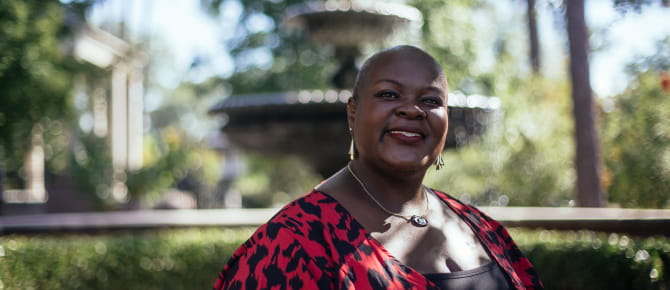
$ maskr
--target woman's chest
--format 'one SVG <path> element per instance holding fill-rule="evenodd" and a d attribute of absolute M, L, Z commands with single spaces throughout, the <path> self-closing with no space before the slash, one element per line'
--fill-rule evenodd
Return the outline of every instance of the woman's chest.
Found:
<path fill-rule="evenodd" d="M 388 230 L 381 232 L 374 232 L 370 235 L 380 243 L 389 254 L 403 264 L 423 273 L 447 273 L 473 269 L 492 262 L 485 248 L 479 239 L 466 223 L 452 212 L 430 215 L 428 226 L 424 227 L 417 227 L 403 220 L 392 222 Z"/>

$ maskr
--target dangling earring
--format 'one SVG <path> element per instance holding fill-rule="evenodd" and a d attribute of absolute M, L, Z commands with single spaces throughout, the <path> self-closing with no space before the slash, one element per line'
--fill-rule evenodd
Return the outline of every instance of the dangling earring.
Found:
<path fill-rule="evenodd" d="M 355 149 L 353 134 L 352 128 L 349 128 L 350 133 L 352 138 L 350 145 L 349 151 L 348 154 L 350 158 L 350 160 L 354 160 L 356 158 Z"/>
<path fill-rule="evenodd" d="M 443 159 L 442 158 L 441 153 L 437 158 L 434 163 L 436 167 L 436 170 L 440 170 L 444 165 L 445 164 Z"/>

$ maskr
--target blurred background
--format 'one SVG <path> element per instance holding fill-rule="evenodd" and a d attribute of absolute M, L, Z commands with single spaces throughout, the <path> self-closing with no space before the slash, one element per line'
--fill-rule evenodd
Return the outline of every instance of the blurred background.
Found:
<path fill-rule="evenodd" d="M 445 150 L 446 170 L 430 173 L 426 183 L 477 205 L 668 207 L 670 182 L 669 57 L 670 50 L 668 1 L 592 0 L 583 4 L 585 27 L 570 26 L 569 7 L 561 1 L 407 1 L 382 4 L 377 2 L 235 1 L 64 1 L 3 1 L 2 12 L 0 84 L 3 98 L 0 107 L 0 173 L 3 213 L 85 211 L 150 208 L 274 207 L 306 192 L 346 162 L 347 138 L 342 105 L 357 65 L 367 55 L 391 45 L 407 43 L 423 47 L 438 59 L 449 75 L 451 122 L 449 147 Z"/>
<path fill-rule="evenodd" d="M 635 208 L 669 209 L 670 201 L 670 2 L 666 0 L 412 0 L 402 1 L 198 0 L 143 1 L 120 0 L 5 0 L 0 3 L 0 215 L 7 216 L 53 213 L 164 209 L 273 208 L 304 194 L 347 162 L 348 138 L 344 108 L 358 64 L 368 55 L 393 45 L 410 44 L 424 48 L 444 67 L 449 79 L 450 131 L 444 153 L 445 169 L 429 172 L 425 183 L 474 205 L 499 207 L 514 206 Z M 655 264 L 668 264 L 669 242 L 653 241 L 661 254 L 656 261 L 635 250 L 622 251 L 623 260 L 647 261 L 651 266 L 642 270 L 645 281 L 661 281 L 665 272 Z M 566 238 L 587 241 L 587 248 L 600 249 L 599 242 L 617 249 L 631 249 L 630 239 L 590 233 Z M 137 261 L 145 271 L 173 270 L 179 268 L 156 257 Z M 106 255 L 111 244 L 97 240 L 91 247 L 93 255 Z M 119 251 L 144 243 L 131 236 Z M 1 240 L 7 249 L 17 248 L 19 238 Z M 196 248 L 203 257 L 212 256 L 213 248 Z M 99 269 L 90 273 L 95 280 L 110 273 Z M 198 238 L 216 239 L 221 236 L 197 233 Z M 211 264 L 223 265 L 221 258 Z"/>

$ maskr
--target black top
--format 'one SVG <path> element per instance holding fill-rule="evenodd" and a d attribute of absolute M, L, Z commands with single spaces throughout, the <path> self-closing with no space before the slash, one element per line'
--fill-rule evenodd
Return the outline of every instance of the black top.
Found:
<path fill-rule="evenodd" d="M 442 289 L 508 289 L 512 289 L 505 275 L 497 264 L 492 262 L 477 268 L 468 270 L 448 273 L 422 274 L 428 279 Z"/>

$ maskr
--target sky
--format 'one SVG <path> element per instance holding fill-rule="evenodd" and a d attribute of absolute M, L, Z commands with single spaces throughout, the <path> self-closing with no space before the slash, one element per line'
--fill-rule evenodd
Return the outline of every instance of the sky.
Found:
<path fill-rule="evenodd" d="M 99 27 L 111 19 L 119 19 L 123 14 L 129 27 L 137 35 L 157 35 L 152 42 L 153 47 L 170 48 L 165 53 L 165 61 L 158 64 L 164 68 L 159 70 L 158 80 L 165 87 L 174 87 L 182 80 L 201 81 L 212 75 L 227 76 L 233 72 L 233 63 L 223 42 L 231 37 L 242 7 L 237 1 L 226 1 L 220 12 L 223 16 L 218 20 L 205 14 L 200 7 L 200 0 L 171 0 L 167 1 L 145 0 L 106 0 L 94 7 L 89 16 L 91 23 Z M 645 9 L 640 13 L 618 13 L 611 6 L 612 0 L 589 0 L 586 7 L 587 21 L 590 29 L 603 32 L 599 36 L 591 39 L 592 46 L 599 49 L 591 55 L 591 74 L 592 86 L 597 95 L 603 97 L 619 93 L 625 88 L 627 81 L 623 72 L 626 64 L 638 57 L 653 54 L 655 41 L 670 35 L 670 8 L 662 8 L 657 5 Z M 539 1 L 538 8 L 543 55 L 546 55 L 548 65 L 564 62 L 565 37 L 560 35 L 561 31 L 556 31 L 551 15 L 545 1 Z M 273 24 L 261 17 L 252 22 L 252 29 L 262 30 L 271 28 Z M 510 8 L 507 1 L 494 1 L 502 16 L 514 14 L 506 10 L 519 8 L 519 6 Z M 253 59 L 261 63 L 270 61 L 269 50 L 260 50 L 255 52 Z M 193 60 L 197 55 L 201 58 L 200 65 L 195 69 L 191 69 Z"/>

